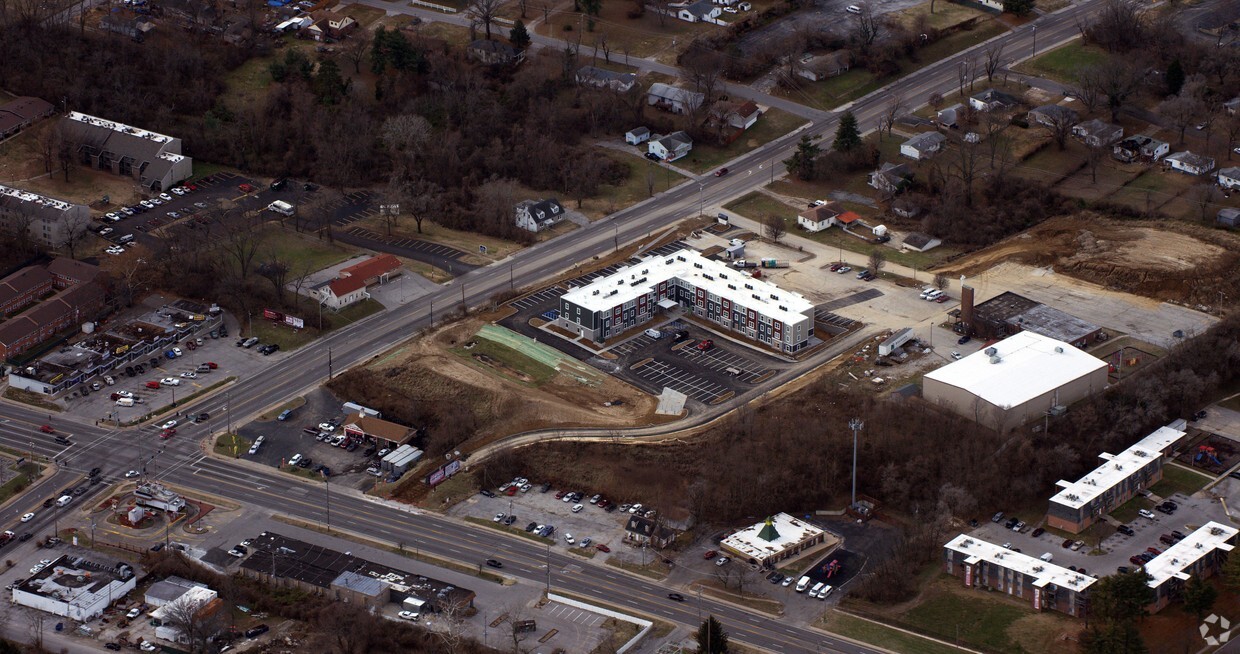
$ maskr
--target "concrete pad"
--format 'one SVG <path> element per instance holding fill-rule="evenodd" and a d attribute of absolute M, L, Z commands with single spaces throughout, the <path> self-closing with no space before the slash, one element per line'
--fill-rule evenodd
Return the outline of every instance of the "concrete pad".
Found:
<path fill-rule="evenodd" d="M 665 386 L 658 399 L 658 406 L 656 410 L 656 414 L 663 415 L 672 415 L 677 416 L 682 414 L 684 410 L 684 406 L 687 399 L 686 395 Z"/>

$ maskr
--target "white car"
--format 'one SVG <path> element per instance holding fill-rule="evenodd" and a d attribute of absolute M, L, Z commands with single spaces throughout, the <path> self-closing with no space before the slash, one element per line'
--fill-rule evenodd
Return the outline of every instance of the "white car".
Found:
<path fill-rule="evenodd" d="M 569 533 L 565 533 L 564 538 L 565 542 L 569 545 L 574 545 L 576 541 L 573 536 Z"/>
<path fill-rule="evenodd" d="M 833 588 L 831 585 L 825 585 L 818 593 L 816 597 L 820 600 L 825 600 L 828 595 L 832 592 Z"/>
<path fill-rule="evenodd" d="M 22 523 L 28 522 L 35 517 L 35 513 L 28 513 L 19 518 Z"/>
<path fill-rule="evenodd" d="M 572 507 L 571 511 L 574 513 L 578 513 L 581 512 L 584 508 L 582 504 L 576 504 Z"/>
<path fill-rule="evenodd" d="M 176 378 L 170 377 L 166 377 L 160 380 L 161 385 L 173 386 L 177 386 L 180 384 L 180 380 Z"/>
<path fill-rule="evenodd" d="M 161 425 L 161 429 L 171 429 L 176 427 L 179 423 L 177 419 L 173 419 L 166 422 Z"/>
<path fill-rule="evenodd" d="M 106 220 L 115 222 L 118 218 L 118 214 L 114 212 L 110 212 L 105 215 Z"/>
<path fill-rule="evenodd" d="M 97 232 L 101 236 L 105 236 L 114 232 L 114 229 L 110 227 L 103 227 Z"/>
<path fill-rule="evenodd" d="M 334 431 L 335 427 L 332 423 L 327 422 L 323 422 L 318 424 L 318 430 L 325 431 L 329 432 Z"/>
<path fill-rule="evenodd" d="M 182 350 L 178 347 L 171 348 L 174 353 L 177 358 L 184 356 Z"/>
<path fill-rule="evenodd" d="M 177 187 L 171 188 L 171 192 L 179 196 L 185 195 L 186 191 L 183 187 Z"/>
<path fill-rule="evenodd" d="M 628 512 L 631 514 L 635 514 L 641 511 L 643 505 L 639 503 L 631 506 Z"/>
<path fill-rule="evenodd" d="M 46 567 L 45 564 L 39 563 L 32 567 L 29 571 L 30 574 L 34 574 L 37 573 Z"/>
<path fill-rule="evenodd" d="M 141 615 L 141 610 L 136 607 L 129 610 L 126 615 L 126 619 L 132 620 L 140 615 Z"/>
<path fill-rule="evenodd" d="M 137 470 L 129 470 L 124 474 L 124 478 L 129 479 L 135 478 L 141 475 Z"/>
<path fill-rule="evenodd" d="M 146 652 L 153 652 L 158 649 L 155 645 L 148 641 L 143 641 L 139 646 L 139 650 Z"/>
<path fill-rule="evenodd" d="M 133 398 L 134 396 L 132 392 L 125 390 L 121 390 L 116 392 L 119 397 L 126 398 Z"/>
<path fill-rule="evenodd" d="M 159 198 L 167 202 L 169 202 L 173 200 L 172 196 L 167 193 L 160 193 Z"/>
<path fill-rule="evenodd" d="M 397 614 L 401 619 L 413 621 L 417 621 L 419 618 L 419 614 L 415 612 L 404 610 L 406 611 L 401 611 Z"/>
<path fill-rule="evenodd" d="M 1155 514 L 1150 511 L 1146 509 L 1140 509 L 1138 512 L 1140 516 L 1151 520 L 1157 519 L 1156 518 Z"/>
<path fill-rule="evenodd" d="M 180 374 L 181 377 L 187 379 L 196 379 L 197 375 L 196 372 L 188 371 L 189 372 L 184 372 Z"/>
<path fill-rule="evenodd" d="M 142 200 L 139 204 L 147 209 L 151 209 L 155 206 L 151 201 L 147 200 Z"/>
<path fill-rule="evenodd" d="M 163 200 L 157 197 L 151 197 L 148 201 L 151 205 L 151 209 L 155 206 L 161 205 L 163 204 Z"/>
<path fill-rule="evenodd" d="M 846 7 L 846 12 L 854 14 L 861 14 L 861 7 L 857 5 L 850 5 Z"/>
<path fill-rule="evenodd" d="M 730 562 L 730 558 L 726 556 L 722 556 L 717 559 L 715 565 L 721 567 L 725 565 Z"/>
<path fill-rule="evenodd" d="M 493 517 L 493 522 L 494 522 L 498 523 L 503 521 L 507 514 L 503 513 L 498 513 Z"/>
<path fill-rule="evenodd" d="M 781 587 L 787 587 L 795 582 L 794 576 L 787 576 L 781 583 Z"/>

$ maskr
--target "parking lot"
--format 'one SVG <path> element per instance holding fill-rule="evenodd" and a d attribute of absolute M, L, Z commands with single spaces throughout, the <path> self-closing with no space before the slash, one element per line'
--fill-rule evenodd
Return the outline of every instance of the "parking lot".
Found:
<path fill-rule="evenodd" d="M 172 224 L 197 221 L 201 223 L 208 219 L 201 215 L 211 209 L 222 199 L 233 199 L 243 194 L 238 187 L 242 183 L 255 183 L 232 173 L 220 172 L 191 183 L 196 188 L 183 195 L 167 192 L 163 193 L 170 199 L 159 199 L 160 204 L 147 208 L 140 205 L 130 205 L 130 209 L 134 211 L 133 215 L 126 215 L 120 206 L 110 207 L 109 213 L 125 216 L 115 223 L 104 219 L 99 228 L 111 228 L 110 232 L 102 237 L 115 245 L 123 235 L 132 234 L 136 242 L 154 243 L 158 238 L 152 232 Z M 152 198 L 161 198 L 158 193 Z"/>

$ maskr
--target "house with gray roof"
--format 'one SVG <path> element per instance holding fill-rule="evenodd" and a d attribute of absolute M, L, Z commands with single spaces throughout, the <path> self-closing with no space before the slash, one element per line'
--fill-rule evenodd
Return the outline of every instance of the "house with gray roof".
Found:
<path fill-rule="evenodd" d="M 1077 112 L 1060 105 L 1051 104 L 1038 107 L 1028 112 L 1027 121 L 1031 124 L 1038 124 L 1049 127 L 1054 127 L 1058 124 L 1076 124 L 1079 119 Z"/>
<path fill-rule="evenodd" d="M 1210 157 L 1193 153 L 1188 150 L 1170 155 L 1163 160 L 1164 166 L 1191 175 L 1197 176 L 1204 175 L 1215 168 L 1215 160 Z"/>
<path fill-rule="evenodd" d="M 673 7 L 676 11 L 676 17 L 687 22 L 712 22 L 720 16 L 722 12 L 722 7 L 715 4 L 710 0 L 697 0 L 677 7 Z"/>
<path fill-rule="evenodd" d="M 946 147 L 947 138 L 939 132 L 924 132 L 913 137 L 901 144 L 900 151 L 901 155 L 917 160 L 927 159 L 941 151 Z"/>
<path fill-rule="evenodd" d="M 561 204 L 555 198 L 539 200 L 526 200 L 519 203 L 515 206 L 515 217 L 517 227 L 536 233 L 547 230 L 562 221 L 565 216 L 565 211 Z"/>
<path fill-rule="evenodd" d="M 661 83 L 653 83 L 647 93 L 647 101 L 649 105 L 677 114 L 689 113 L 701 107 L 705 99 L 704 94 Z"/>
<path fill-rule="evenodd" d="M 981 92 L 970 97 L 968 103 L 976 111 L 993 111 L 993 110 L 1013 107 L 1017 105 L 1018 101 L 1015 97 L 992 88 Z"/>
<path fill-rule="evenodd" d="M 1217 177 L 1218 184 L 1225 189 L 1240 189 L 1240 167 L 1233 166 L 1219 170 Z"/>
<path fill-rule="evenodd" d="M 913 180 L 913 170 L 906 164 L 893 164 L 885 161 L 880 168 L 870 174 L 868 185 L 889 196 L 897 194 L 904 190 Z"/>
<path fill-rule="evenodd" d="M 654 154 L 664 161 L 671 162 L 687 156 L 693 146 L 692 138 L 685 131 L 678 131 L 666 136 L 656 136 L 649 141 L 647 153 Z"/>
<path fill-rule="evenodd" d="M 1107 123 L 1095 118 L 1078 124 L 1072 127 L 1072 135 L 1090 147 L 1097 148 L 1107 147 L 1123 138 L 1123 126 Z"/>
<path fill-rule="evenodd" d="M 622 73 L 587 65 L 578 69 L 575 77 L 577 84 L 603 89 L 608 89 L 621 93 L 627 92 L 635 86 L 637 79 L 637 75 L 633 73 Z"/>

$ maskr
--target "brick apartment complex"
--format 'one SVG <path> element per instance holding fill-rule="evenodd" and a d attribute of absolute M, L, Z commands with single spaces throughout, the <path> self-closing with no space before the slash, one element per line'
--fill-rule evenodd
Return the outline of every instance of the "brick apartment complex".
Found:
<path fill-rule="evenodd" d="M 962 578 L 966 587 L 1000 592 L 1030 602 L 1034 611 L 1053 610 L 1073 616 L 1082 616 L 1088 606 L 1088 589 L 1098 579 L 1073 570 L 963 534 L 944 545 L 946 573 Z"/>
<path fill-rule="evenodd" d="M 0 280 L 0 317 L 5 318 L 0 324 L 0 357 L 8 358 L 19 355 L 35 347 L 71 325 L 92 319 L 104 306 L 105 292 L 98 282 L 101 273 L 97 267 L 70 259 L 58 258 L 46 266 L 30 266 Z M 54 291 L 54 296 L 38 301 Z"/>

